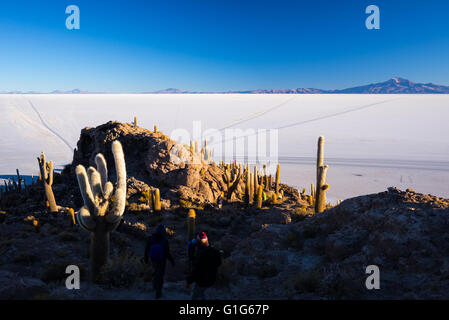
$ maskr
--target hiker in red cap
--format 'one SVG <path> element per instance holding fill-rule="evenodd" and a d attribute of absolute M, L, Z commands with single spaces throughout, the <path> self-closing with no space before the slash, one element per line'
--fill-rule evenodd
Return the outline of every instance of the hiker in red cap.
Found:
<path fill-rule="evenodd" d="M 192 264 L 192 272 L 187 278 L 185 284 L 186 288 L 190 288 L 190 284 L 195 283 L 192 294 L 192 300 L 205 300 L 205 290 L 210 287 L 215 283 L 217 274 L 218 267 L 221 265 L 221 255 L 219 251 L 213 247 L 209 245 L 209 241 L 205 232 L 200 232 L 195 239 L 198 246 L 198 250 Z"/>

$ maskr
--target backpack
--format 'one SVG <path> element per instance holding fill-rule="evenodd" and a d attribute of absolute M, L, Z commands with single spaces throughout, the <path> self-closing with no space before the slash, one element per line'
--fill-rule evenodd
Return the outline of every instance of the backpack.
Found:
<path fill-rule="evenodd" d="M 164 248 L 165 240 L 163 240 L 160 242 L 154 242 L 153 238 L 151 238 L 152 245 L 151 245 L 149 254 L 151 262 L 159 262 L 163 260 L 165 255 Z"/>
<path fill-rule="evenodd" d="M 197 269 L 198 279 L 197 277 L 196 282 L 199 286 L 207 288 L 211 286 L 215 283 L 217 275 L 218 268 L 221 264 L 221 255 L 219 251 L 213 247 L 205 247 L 207 248 L 202 248 L 203 250 L 199 252 L 196 260 L 195 261 L 195 266 Z"/>

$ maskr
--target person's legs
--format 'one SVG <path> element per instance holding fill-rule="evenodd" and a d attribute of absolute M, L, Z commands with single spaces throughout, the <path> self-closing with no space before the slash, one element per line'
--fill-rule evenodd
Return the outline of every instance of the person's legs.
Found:
<path fill-rule="evenodd" d="M 162 294 L 163 281 L 165 270 L 165 265 L 164 261 L 159 263 L 153 263 L 154 270 L 153 283 L 153 287 L 155 291 L 156 300 L 162 296 Z"/>

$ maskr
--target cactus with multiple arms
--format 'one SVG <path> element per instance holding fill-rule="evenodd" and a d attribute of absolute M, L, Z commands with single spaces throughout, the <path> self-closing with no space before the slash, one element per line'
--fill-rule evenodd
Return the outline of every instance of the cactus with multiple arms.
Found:
<path fill-rule="evenodd" d="M 52 189 L 53 179 L 53 169 L 54 169 L 52 161 L 46 162 L 45 154 L 42 152 L 41 157 L 37 158 L 39 165 L 39 174 L 44 186 L 46 197 L 49 204 L 50 212 L 57 212 L 58 210 L 55 199 Z"/>
<path fill-rule="evenodd" d="M 236 169 L 232 170 L 227 166 L 223 175 L 223 179 L 224 181 L 227 185 L 227 194 L 226 198 L 228 202 L 232 198 L 232 194 L 236 189 L 240 181 L 242 175 L 241 173 L 241 169 L 240 167 Z"/>
<path fill-rule="evenodd" d="M 95 160 L 97 168 L 89 167 L 87 174 L 84 166 L 78 165 L 76 169 L 76 173 L 81 194 L 84 201 L 84 205 L 77 214 L 78 222 L 80 226 L 91 233 L 91 245 L 90 249 L 91 269 L 91 280 L 96 281 L 102 267 L 107 263 L 109 254 L 109 233 L 118 227 L 125 209 L 126 199 L 126 168 L 123 150 L 120 142 L 116 141 L 112 145 L 112 150 L 115 162 L 117 178 L 117 183 L 113 203 L 111 199 L 114 189 L 113 183 L 108 182 L 108 173 L 106 161 L 102 154 L 97 154 Z"/>

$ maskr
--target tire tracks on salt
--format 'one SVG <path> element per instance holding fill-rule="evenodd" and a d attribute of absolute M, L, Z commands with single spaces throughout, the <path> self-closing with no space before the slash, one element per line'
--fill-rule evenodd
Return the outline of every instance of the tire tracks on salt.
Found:
<path fill-rule="evenodd" d="M 74 149 L 67 140 L 63 137 L 56 131 L 50 127 L 41 115 L 37 108 L 34 105 L 31 101 L 32 100 L 28 100 L 29 103 L 31 107 L 37 115 L 40 120 L 42 125 L 47 129 L 62 142 L 69 148 L 70 152 L 73 152 Z"/>

